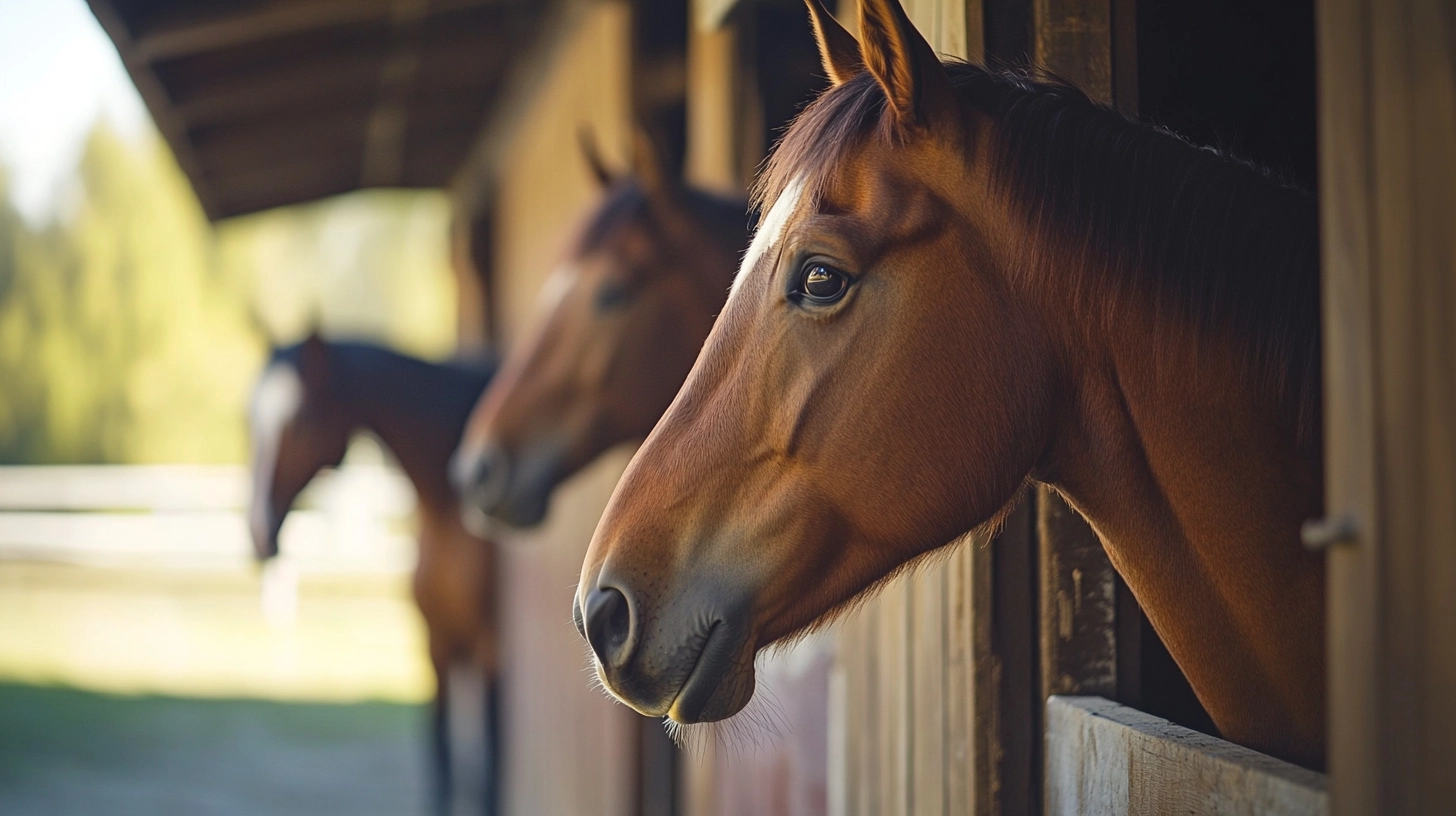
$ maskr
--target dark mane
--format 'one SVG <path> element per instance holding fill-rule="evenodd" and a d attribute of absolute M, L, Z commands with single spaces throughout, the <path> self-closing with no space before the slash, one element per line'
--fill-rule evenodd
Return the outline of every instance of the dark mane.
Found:
<path fill-rule="evenodd" d="M 334 399 L 351 402 L 365 396 L 361 389 L 374 399 L 398 400 L 401 404 L 430 413 L 461 413 L 461 422 L 495 372 L 494 361 L 459 361 L 433 362 L 402 354 L 373 343 L 347 340 L 325 341 L 329 355 L 328 386 Z M 270 357 L 270 363 L 284 362 L 295 367 L 299 367 L 303 342 L 274 349 Z M 380 380 L 389 384 L 387 389 L 378 389 Z"/>
<path fill-rule="evenodd" d="M 1230 332 L 1242 340 L 1256 386 L 1288 411 L 1303 444 L 1316 443 L 1319 432 L 1318 224 L 1313 198 L 1260 167 L 1193 144 L 1165 130 L 1133 121 L 1058 80 L 950 61 L 946 66 L 962 104 L 989 117 L 993 124 L 992 177 L 1036 237 L 1008 271 L 1020 283 L 1055 272 L 1080 312 L 1097 308 L 1104 325 L 1114 330 L 1131 298 L 1150 299 L 1169 331 Z M 770 205 L 796 177 L 816 196 L 849 152 L 868 139 L 893 139 L 882 123 L 886 97 L 874 78 L 863 72 L 814 101 L 793 124 L 770 159 L 753 194 L 757 206 Z"/>
<path fill-rule="evenodd" d="M 660 226 L 649 196 L 634 177 L 614 186 L 588 220 L 573 249 L 573 254 L 579 256 L 600 248 L 627 224 L 643 222 L 652 230 Z M 674 200 L 676 214 L 685 213 L 711 236 L 733 252 L 740 252 L 746 241 L 748 219 L 746 202 L 722 197 L 683 184 L 677 189 Z"/>

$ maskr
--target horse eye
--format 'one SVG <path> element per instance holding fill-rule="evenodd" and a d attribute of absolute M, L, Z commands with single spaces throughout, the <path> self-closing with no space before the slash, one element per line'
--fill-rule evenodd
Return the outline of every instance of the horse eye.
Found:
<path fill-rule="evenodd" d="M 827 304 L 835 302 L 841 298 L 848 289 L 850 280 L 846 274 L 834 268 L 821 263 L 813 263 L 806 268 L 799 287 L 800 293 L 807 299 L 814 303 Z"/>
<path fill-rule="evenodd" d="M 634 292 L 631 287 L 626 284 L 617 282 L 609 282 L 601 287 L 596 296 L 596 307 L 598 311 L 605 312 L 623 306 L 632 299 Z"/>

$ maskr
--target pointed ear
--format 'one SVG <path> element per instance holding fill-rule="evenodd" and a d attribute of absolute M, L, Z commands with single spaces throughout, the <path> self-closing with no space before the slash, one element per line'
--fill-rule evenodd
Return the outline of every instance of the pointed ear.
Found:
<path fill-rule="evenodd" d="M 594 179 L 598 182 L 599 186 L 605 189 L 616 182 L 620 174 L 614 172 L 609 168 L 601 155 L 592 129 L 587 125 L 582 125 L 578 131 L 578 140 L 583 156 Z"/>
<path fill-rule="evenodd" d="M 943 118 L 953 116 L 957 108 L 955 93 L 944 67 L 931 47 L 914 26 L 898 0 L 859 0 L 863 62 L 883 88 L 889 100 L 889 108 L 898 126 L 931 127 Z"/>
<path fill-rule="evenodd" d="M 320 335 L 317 329 L 313 329 L 305 340 L 300 343 L 298 351 L 298 369 L 306 389 L 313 390 L 319 388 L 327 382 L 328 377 L 330 350 L 328 344 Z"/>
<path fill-rule="evenodd" d="M 859 45 L 855 39 L 824 6 L 822 0 L 806 0 L 824 68 L 833 85 L 841 85 L 865 69 Z"/>
<path fill-rule="evenodd" d="M 656 143 L 645 126 L 639 121 L 634 128 L 633 141 L 633 171 L 649 200 L 654 205 L 669 211 L 675 211 L 680 191 L 680 182 L 675 172 L 668 168 Z"/>

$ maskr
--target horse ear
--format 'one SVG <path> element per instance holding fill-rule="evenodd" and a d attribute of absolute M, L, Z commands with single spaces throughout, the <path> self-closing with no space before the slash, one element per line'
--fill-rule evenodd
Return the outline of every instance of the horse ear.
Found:
<path fill-rule="evenodd" d="M 864 63 L 859 44 L 855 39 L 824 6 L 821 0 L 806 0 L 811 20 L 824 68 L 833 85 L 841 85 L 865 69 Z"/>
<path fill-rule="evenodd" d="M 898 0 L 859 0 L 863 63 L 884 89 L 897 125 L 932 126 L 939 118 L 956 110 L 955 95 L 947 72 L 932 48 L 914 26 Z"/>
<path fill-rule="evenodd" d="M 669 212 L 674 212 L 678 197 L 680 183 L 677 176 L 667 165 L 658 146 L 645 125 L 640 122 L 634 127 L 633 146 L 634 163 L 633 172 L 650 202 Z"/>
<path fill-rule="evenodd" d="M 594 178 L 602 188 L 607 188 L 616 182 L 619 174 L 613 172 L 607 165 L 600 152 L 592 129 L 586 125 L 582 125 L 578 132 L 578 140 L 583 155 Z"/>

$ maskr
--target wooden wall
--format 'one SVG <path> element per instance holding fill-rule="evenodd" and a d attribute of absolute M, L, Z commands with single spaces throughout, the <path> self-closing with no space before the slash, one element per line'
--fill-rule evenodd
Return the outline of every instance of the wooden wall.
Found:
<path fill-rule="evenodd" d="M 584 553 L 601 512 L 630 453 L 621 450 L 602 459 L 566 484 L 554 497 L 549 518 L 540 530 L 508 537 L 502 548 L 501 576 L 503 641 L 504 811 L 508 814 L 638 814 L 639 717 L 588 684 L 586 650 L 570 619 L 570 605 Z M 508 343 L 519 336 L 536 311 L 537 294 L 579 220 L 598 201 L 599 191 L 578 156 L 577 128 L 590 125 L 606 153 L 623 163 L 629 135 L 629 54 L 631 15 L 625 2 L 589 3 L 573 17 L 502 151 L 493 207 L 492 278 L 498 336 Z"/>
<path fill-rule="evenodd" d="M 1448 0 L 1319 0 L 1320 112 L 1328 513 L 1345 524 L 1348 534 L 1333 544 L 1329 560 L 1330 758 L 1334 814 L 1456 814 L 1456 613 L 1456 82 L 1456 10 Z"/>

